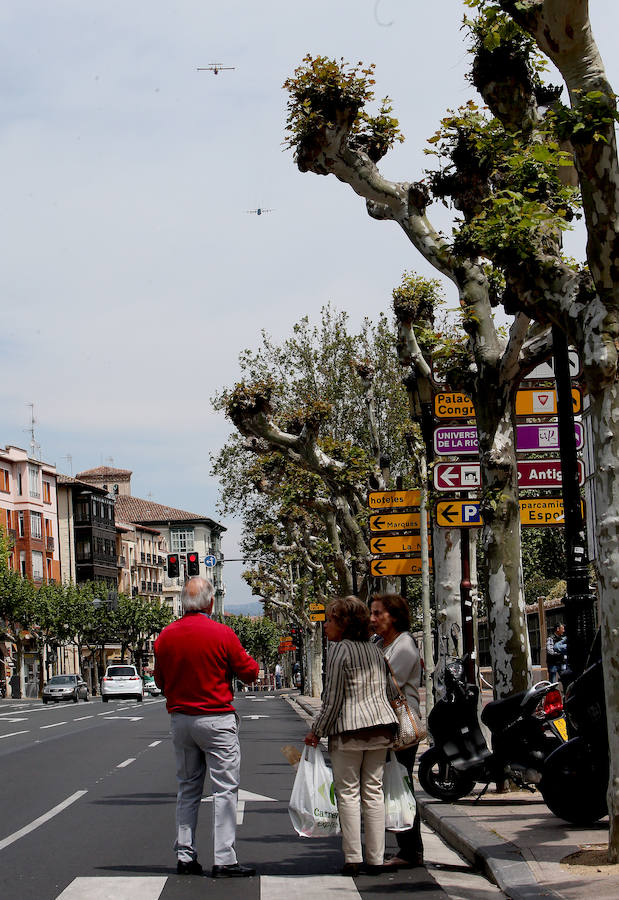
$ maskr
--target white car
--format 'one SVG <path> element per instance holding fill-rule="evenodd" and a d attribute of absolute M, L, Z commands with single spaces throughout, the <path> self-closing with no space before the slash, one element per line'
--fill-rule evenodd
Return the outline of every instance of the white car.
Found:
<path fill-rule="evenodd" d="M 101 683 L 101 698 L 105 704 L 110 698 L 127 699 L 134 699 L 142 703 L 144 690 L 142 679 L 139 675 L 134 665 L 117 664 L 108 666 Z"/>

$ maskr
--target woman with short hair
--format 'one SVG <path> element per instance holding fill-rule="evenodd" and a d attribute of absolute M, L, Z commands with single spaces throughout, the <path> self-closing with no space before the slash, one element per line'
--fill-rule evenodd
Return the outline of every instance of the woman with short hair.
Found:
<path fill-rule="evenodd" d="M 373 595 L 371 602 L 371 626 L 380 639 L 377 643 L 389 664 L 399 688 L 405 696 L 409 706 L 420 718 L 419 691 L 421 664 L 419 651 L 411 633 L 410 614 L 406 600 L 398 594 Z M 400 868 L 412 868 L 423 865 L 423 848 L 420 826 L 420 816 L 417 810 L 412 828 L 395 834 L 399 849 L 398 855 L 388 859 L 385 865 Z M 413 790 L 413 771 L 417 750 L 416 745 L 396 752 L 396 758 L 407 769 L 411 790 Z"/>
<path fill-rule="evenodd" d="M 361 814 L 363 810 L 366 862 L 365 873 L 378 874 L 383 868 L 385 837 L 385 813 L 382 783 L 387 751 L 393 740 L 397 719 L 388 698 L 394 695 L 388 685 L 386 669 L 381 652 L 370 640 L 370 619 L 368 607 L 355 597 L 349 596 L 331 601 L 327 606 L 325 632 L 330 643 L 322 705 L 304 742 L 315 747 L 322 736 L 327 736 L 342 834 L 342 842 L 345 861 L 341 874 L 355 876 L 359 874 L 363 860 L 361 837 Z"/>

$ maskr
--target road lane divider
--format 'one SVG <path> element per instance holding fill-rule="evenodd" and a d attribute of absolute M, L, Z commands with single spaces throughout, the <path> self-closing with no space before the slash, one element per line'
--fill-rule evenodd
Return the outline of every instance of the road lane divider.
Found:
<path fill-rule="evenodd" d="M 59 725 L 64 725 L 69 724 L 65 721 L 61 721 L 63 722 L 54 723 L 43 726 L 40 726 L 40 729 L 46 729 L 61 726 Z"/>
<path fill-rule="evenodd" d="M 4 735 L 0 735 L 0 739 L 8 738 L 8 737 L 29 733 L 29 730 L 21 730 L 23 731 L 12 732 L 14 733 L 9 733 Z"/>
<path fill-rule="evenodd" d="M 117 765 L 117 768 L 123 768 L 129 765 L 134 762 L 137 758 L 130 758 Z"/>
<path fill-rule="evenodd" d="M 148 745 L 150 748 L 155 747 L 162 743 L 162 741 L 161 740 L 157 740 Z"/>
<path fill-rule="evenodd" d="M 73 722 L 82 721 L 88 719 L 94 718 L 94 714 L 93 714 L 86 716 L 78 717 L 72 720 Z"/>
<path fill-rule="evenodd" d="M 71 795 L 59 804 L 27 825 L 10 835 L 0 841 L 0 851 L 24 836 L 30 833 L 57 815 L 78 800 L 87 793 L 87 790 L 80 790 Z"/>

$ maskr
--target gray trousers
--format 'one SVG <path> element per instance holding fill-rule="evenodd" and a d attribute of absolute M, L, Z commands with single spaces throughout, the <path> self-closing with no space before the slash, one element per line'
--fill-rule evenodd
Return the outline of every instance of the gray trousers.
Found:
<path fill-rule="evenodd" d="M 197 858 L 195 836 L 207 765 L 211 781 L 213 802 L 213 821 L 214 865 L 228 865 L 237 862 L 235 849 L 237 798 L 240 774 L 240 750 L 236 716 L 232 714 L 193 716 L 180 713 L 171 713 L 171 729 L 176 758 L 176 771 L 178 786 L 176 813 L 176 838 L 175 847 L 179 861 L 188 862 Z"/>

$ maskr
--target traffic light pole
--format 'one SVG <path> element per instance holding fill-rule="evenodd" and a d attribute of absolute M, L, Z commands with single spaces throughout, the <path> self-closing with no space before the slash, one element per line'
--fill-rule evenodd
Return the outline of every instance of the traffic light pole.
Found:
<path fill-rule="evenodd" d="M 588 653 L 595 635 L 594 600 L 589 585 L 588 557 L 586 547 L 585 528 L 582 514 L 570 373 L 568 348 L 566 335 L 558 326 L 552 325 L 553 350 L 557 396 L 558 423 L 562 479 L 565 532 L 566 573 L 565 620 L 567 643 L 568 666 L 575 677 L 583 671 Z"/>

